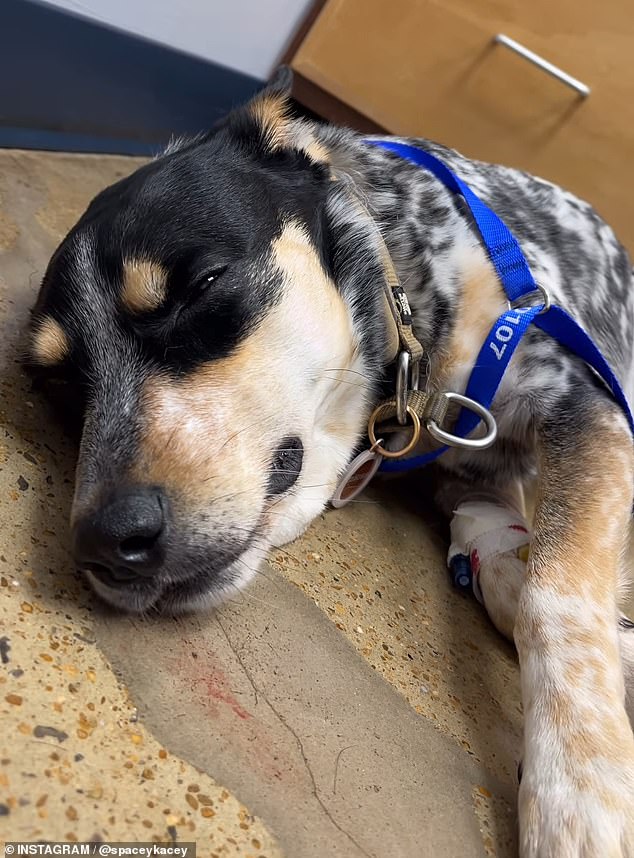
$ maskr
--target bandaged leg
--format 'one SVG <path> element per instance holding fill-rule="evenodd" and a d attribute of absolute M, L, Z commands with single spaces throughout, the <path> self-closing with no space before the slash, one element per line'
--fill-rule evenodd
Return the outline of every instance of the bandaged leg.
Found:
<path fill-rule="evenodd" d="M 451 521 L 451 543 L 448 555 L 448 564 L 454 576 L 460 575 L 461 568 L 470 573 L 471 583 L 474 594 L 485 607 L 492 621 L 501 633 L 512 641 L 518 600 L 525 573 L 525 567 L 531 535 L 529 525 L 525 516 L 520 510 L 523 505 L 521 494 L 513 498 L 507 491 L 504 495 L 491 492 L 472 492 L 464 495 L 454 508 Z"/>

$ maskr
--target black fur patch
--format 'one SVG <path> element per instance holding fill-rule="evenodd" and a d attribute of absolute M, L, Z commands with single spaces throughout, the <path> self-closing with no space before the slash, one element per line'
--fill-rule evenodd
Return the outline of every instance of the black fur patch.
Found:
<path fill-rule="evenodd" d="M 134 341 L 154 365 L 181 373 L 203 362 L 227 356 L 279 297 L 279 283 L 266 257 L 285 220 L 300 219 L 325 257 L 323 221 L 327 187 L 322 169 L 289 152 L 259 160 L 234 141 L 226 128 L 194 144 L 153 162 L 99 194 L 53 258 L 45 277 L 37 313 L 52 313 L 62 318 L 72 341 L 75 362 L 87 371 L 99 361 L 93 338 L 86 339 L 85 314 L 99 313 L 109 320 L 101 329 L 110 329 L 113 319 L 124 336 Z M 168 274 L 168 298 L 159 309 L 132 318 L 117 305 L 126 259 L 144 259 L 161 266 Z M 222 271 L 209 282 L 210 274 Z"/>

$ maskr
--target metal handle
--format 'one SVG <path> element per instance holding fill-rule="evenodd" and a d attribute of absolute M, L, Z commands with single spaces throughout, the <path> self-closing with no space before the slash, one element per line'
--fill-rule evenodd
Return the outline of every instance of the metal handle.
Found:
<path fill-rule="evenodd" d="M 535 65 L 561 82 L 570 87 L 583 97 L 587 97 L 590 93 L 590 88 L 584 83 L 573 77 L 527 48 L 504 34 L 500 33 L 494 37 L 494 42 L 505 46 Z"/>

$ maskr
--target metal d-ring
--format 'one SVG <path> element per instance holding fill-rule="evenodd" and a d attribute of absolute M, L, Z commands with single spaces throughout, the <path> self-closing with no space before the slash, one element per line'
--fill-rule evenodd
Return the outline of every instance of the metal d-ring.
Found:
<path fill-rule="evenodd" d="M 497 438 L 497 424 L 491 412 L 479 403 L 461 394 L 449 391 L 443 393 L 447 400 L 456 402 L 479 416 L 484 423 L 487 431 L 484 436 L 476 438 L 463 438 L 445 431 L 432 419 L 428 419 L 425 424 L 427 430 L 435 440 L 452 447 L 470 450 L 479 450 L 489 448 Z"/>
<path fill-rule="evenodd" d="M 407 416 L 408 394 L 410 390 L 418 390 L 419 380 L 419 363 L 412 365 L 410 381 L 410 369 L 411 361 L 409 352 L 404 350 L 399 353 L 398 360 L 398 365 L 396 377 L 396 412 L 397 419 L 400 425 L 406 425 L 407 421 Z"/>
<path fill-rule="evenodd" d="M 551 307 L 551 301 L 550 294 L 546 288 L 540 284 L 536 284 L 538 290 L 541 294 L 544 302 L 544 305 L 539 312 L 540 314 L 546 313 Z"/>
<path fill-rule="evenodd" d="M 547 289 L 539 283 L 535 283 L 535 288 L 533 292 L 537 291 L 541 294 L 543 301 L 543 306 L 539 311 L 538 315 L 545 313 L 551 308 L 551 298 Z M 519 308 L 514 307 L 515 302 L 508 300 L 508 306 L 509 310 L 520 309 L 528 309 L 523 307 Z M 526 296 L 521 296 L 522 298 Z"/>

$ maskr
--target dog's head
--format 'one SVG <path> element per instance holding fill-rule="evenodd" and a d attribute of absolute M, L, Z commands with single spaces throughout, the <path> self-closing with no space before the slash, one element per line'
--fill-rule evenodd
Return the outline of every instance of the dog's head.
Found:
<path fill-rule="evenodd" d="M 140 611 L 153 607 L 171 610 L 214 604 L 251 577 L 268 548 L 297 536 L 323 508 L 361 435 L 376 380 L 385 321 L 381 319 L 382 270 L 376 243 L 352 209 L 313 125 L 290 117 L 287 98 L 278 90 L 267 90 L 204 137 L 180 144 L 98 195 L 52 257 L 31 322 L 32 361 L 55 369 L 76 382 L 85 408 L 71 524 L 77 564 L 100 595 L 118 608 Z"/>

